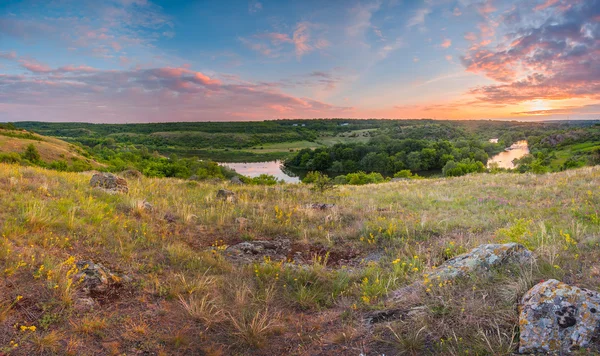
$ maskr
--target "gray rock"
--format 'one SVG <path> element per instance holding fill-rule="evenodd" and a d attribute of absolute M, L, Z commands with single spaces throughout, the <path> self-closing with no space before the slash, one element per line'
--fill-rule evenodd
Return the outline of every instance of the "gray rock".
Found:
<path fill-rule="evenodd" d="M 225 189 L 219 189 L 217 193 L 217 198 L 218 198 L 229 201 L 234 201 L 235 199 L 235 193 L 232 191 Z"/>
<path fill-rule="evenodd" d="M 90 186 L 96 188 L 101 189 L 109 193 L 128 193 L 128 186 L 126 180 L 111 173 L 97 173 L 92 176 L 90 182 Z"/>
<path fill-rule="evenodd" d="M 241 180 L 239 176 L 236 176 L 232 177 L 230 181 L 231 181 L 232 184 L 239 185 L 244 185 L 245 183 Z"/>
<path fill-rule="evenodd" d="M 600 293 L 566 284 L 553 279 L 549 279 L 536 285 L 524 295 L 521 302 L 519 323 L 520 327 L 520 353 L 532 353 L 537 352 L 566 354 L 581 348 L 589 347 L 593 337 L 597 336 L 600 325 Z"/>
<path fill-rule="evenodd" d="M 481 245 L 473 249 L 469 252 L 458 256 L 447 261 L 433 272 L 429 274 L 429 279 L 438 279 L 445 280 L 454 279 L 475 272 L 487 272 L 491 268 L 512 263 L 519 264 L 532 262 L 533 258 L 532 252 L 520 244 L 514 243 L 507 243 L 505 244 L 487 244 Z"/>
<path fill-rule="evenodd" d="M 482 275 L 486 275 L 493 268 L 498 268 L 510 264 L 524 264 L 533 262 L 533 256 L 531 252 L 522 245 L 515 243 L 509 243 L 505 244 L 487 244 L 481 245 L 464 254 L 458 256 L 447 261 L 432 272 L 424 274 L 427 279 L 436 283 L 467 276 L 472 273 L 476 273 Z M 426 288 L 422 280 L 420 280 L 391 292 L 388 298 L 387 303 L 390 308 L 385 310 L 376 312 L 367 316 L 368 323 L 373 323 L 388 319 L 392 316 L 398 316 L 398 306 L 402 304 L 419 293 Z"/>
<path fill-rule="evenodd" d="M 79 272 L 73 277 L 74 279 L 88 295 L 94 294 L 105 293 L 110 287 L 120 285 L 125 282 L 130 282 L 130 277 L 123 275 L 117 275 L 106 268 L 101 264 L 97 264 L 91 261 L 80 261 L 75 264 Z"/>

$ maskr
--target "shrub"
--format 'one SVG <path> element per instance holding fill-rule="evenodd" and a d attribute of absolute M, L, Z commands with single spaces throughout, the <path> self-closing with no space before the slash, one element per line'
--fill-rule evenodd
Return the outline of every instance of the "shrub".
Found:
<path fill-rule="evenodd" d="M 33 163 L 36 163 L 40 161 L 41 157 L 35 146 L 33 144 L 29 144 L 26 149 L 23 153 L 22 155 L 23 159 L 25 159 Z"/>
<path fill-rule="evenodd" d="M 20 163 L 21 161 L 21 157 L 18 153 L 12 152 L 8 152 L 10 153 L 0 153 L 0 162 L 5 163 Z"/>

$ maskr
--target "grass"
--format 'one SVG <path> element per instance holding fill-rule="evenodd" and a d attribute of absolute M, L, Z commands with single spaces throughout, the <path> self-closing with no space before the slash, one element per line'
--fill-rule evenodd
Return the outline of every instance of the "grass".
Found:
<path fill-rule="evenodd" d="M 236 186 L 225 183 L 189 183 L 178 179 L 129 179 L 129 195 L 112 195 L 89 188 L 90 174 L 57 172 L 34 167 L 0 164 L 0 283 L 0 352 L 18 355 L 62 353 L 73 354 L 230 354 L 234 355 L 311 354 L 466 354 L 511 354 L 518 344 L 517 303 L 524 292 L 541 279 L 557 278 L 582 287 L 596 289 L 600 282 L 600 265 L 597 260 L 600 238 L 600 166 L 542 175 L 482 174 L 463 177 L 405 181 L 364 186 L 342 186 L 324 193 L 315 193 L 308 185 Z M 363 321 L 365 314 L 381 308 L 388 292 L 422 279 L 423 274 L 447 260 L 482 243 L 516 241 L 535 251 L 536 264 L 494 272 L 490 278 L 475 276 L 450 283 L 432 283 L 429 293 L 421 292 L 406 306 L 407 318 L 368 328 Z M 96 297 L 92 308 L 81 308 L 82 289 L 74 279 L 74 261 L 91 260 L 117 273 L 129 275 L 133 280 Z M 277 239 L 282 236 L 291 240 L 294 252 L 301 254 L 304 263 L 267 259 L 235 264 L 224 256 L 224 247 L 244 241 Z M 237 200 L 234 204 L 215 198 L 218 188 L 235 190 Z M 336 203 L 334 210 L 322 211 L 305 208 L 307 203 Z M 152 210 L 137 209 L 137 202 L 145 200 L 154 205 Z M 247 226 L 241 230 L 235 218 L 248 218 Z M 360 261 L 375 254 L 382 257 L 369 262 Z M 170 222 L 163 218 L 168 213 L 176 218 Z"/>
<path fill-rule="evenodd" d="M 20 153 L 24 151 L 29 144 L 34 144 L 40 155 L 42 160 L 48 163 L 53 161 L 62 160 L 72 161 L 75 160 L 89 161 L 95 167 L 100 167 L 102 165 L 81 155 L 76 147 L 64 141 L 55 138 L 43 136 L 32 133 L 25 133 L 18 131 L 10 131 L 0 129 L 0 153 L 6 153 L 15 152 Z"/>

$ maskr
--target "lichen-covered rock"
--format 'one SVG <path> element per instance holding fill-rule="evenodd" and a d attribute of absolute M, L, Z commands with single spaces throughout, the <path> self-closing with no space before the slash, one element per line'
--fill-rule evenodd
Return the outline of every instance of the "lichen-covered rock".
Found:
<path fill-rule="evenodd" d="M 519 323 L 520 327 L 520 342 L 519 353 L 532 353 L 537 352 L 566 354 L 578 349 L 589 347 L 591 340 L 599 332 L 600 322 L 600 293 L 573 286 L 552 279 L 537 284 L 524 295 L 521 302 Z"/>
<path fill-rule="evenodd" d="M 517 264 L 531 262 L 533 258 L 532 252 L 520 244 L 514 243 L 507 243 L 505 244 L 484 244 L 477 247 L 466 253 L 460 255 L 447 261 L 439 267 L 432 273 L 428 274 L 430 279 L 435 279 L 448 280 L 463 276 L 473 272 L 482 272 L 498 266 L 513 263 Z"/>
<path fill-rule="evenodd" d="M 92 176 L 90 182 L 90 186 L 92 187 L 101 189 L 109 193 L 128 193 L 128 187 L 126 180 L 111 173 L 97 173 Z"/>
<path fill-rule="evenodd" d="M 427 279 L 437 282 L 451 280 L 474 273 L 482 274 L 487 273 L 490 269 L 499 267 L 508 264 L 516 264 L 531 263 L 533 259 L 532 252 L 520 244 L 514 243 L 507 243 L 505 244 L 483 244 L 467 252 L 447 261 L 430 273 L 426 274 Z M 412 291 L 416 288 L 422 287 L 423 282 L 419 281 L 413 285 L 404 287 L 391 293 L 391 300 L 397 301 L 402 300 L 405 294 L 405 289 L 408 288 Z"/>
<path fill-rule="evenodd" d="M 88 295 L 103 293 L 107 291 L 110 287 L 120 285 L 124 282 L 130 281 L 130 277 L 123 275 L 118 275 L 113 273 L 101 264 L 97 264 L 91 261 L 80 261 L 75 264 L 79 272 L 74 277 L 74 279 Z"/>

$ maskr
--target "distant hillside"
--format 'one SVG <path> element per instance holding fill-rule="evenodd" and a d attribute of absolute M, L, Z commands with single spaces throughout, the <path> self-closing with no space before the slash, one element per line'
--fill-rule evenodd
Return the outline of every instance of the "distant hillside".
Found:
<path fill-rule="evenodd" d="M 65 162 L 69 168 L 78 164 L 86 163 L 94 168 L 98 167 L 103 165 L 86 156 L 83 150 L 74 145 L 58 139 L 29 132 L 25 130 L 12 130 L 0 128 L 0 154 L 8 155 L 23 154 L 29 145 L 33 144 L 40 156 L 41 163 L 50 164 L 54 162 Z"/>

